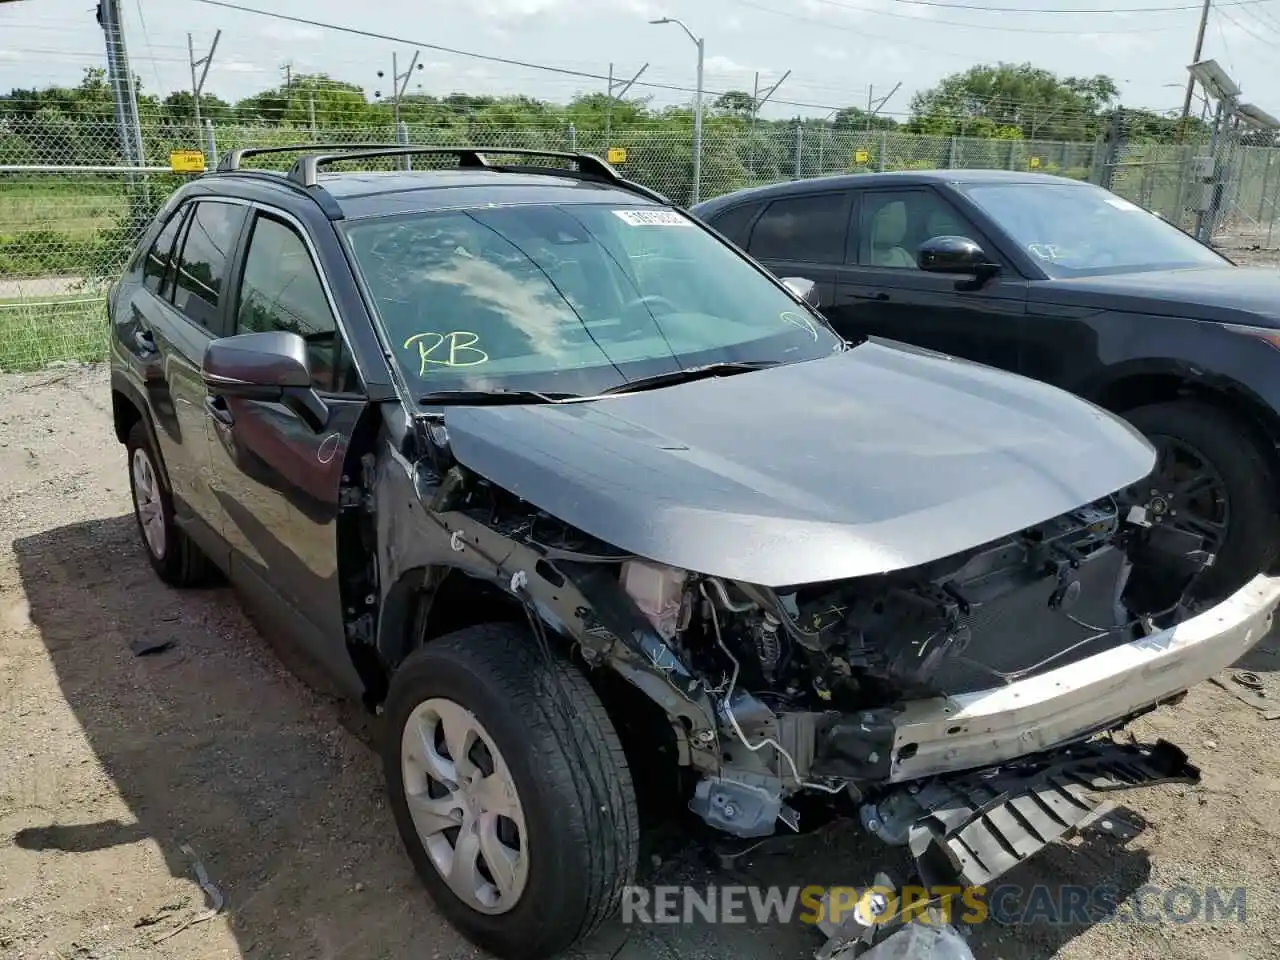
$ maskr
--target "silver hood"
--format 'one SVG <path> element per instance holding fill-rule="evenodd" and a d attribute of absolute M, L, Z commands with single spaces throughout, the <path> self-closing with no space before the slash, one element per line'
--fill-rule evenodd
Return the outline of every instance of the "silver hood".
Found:
<path fill-rule="evenodd" d="M 995 540 L 1103 497 L 1145 477 L 1155 465 L 1155 451 L 1128 423 L 1059 389 L 1005 372 L 910 347 L 873 340 L 828 358 L 580 403 L 448 408 L 445 417 L 451 449 L 458 462 L 550 514 L 624 550 L 677 567 L 773 587 L 882 573 L 907 568 Z"/>

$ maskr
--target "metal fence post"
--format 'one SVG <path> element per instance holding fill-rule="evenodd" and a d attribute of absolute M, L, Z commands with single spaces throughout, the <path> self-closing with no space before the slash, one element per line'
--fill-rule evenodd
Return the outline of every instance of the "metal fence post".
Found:
<path fill-rule="evenodd" d="M 203 120 L 203 134 L 205 151 L 209 166 L 216 167 L 218 160 L 217 148 L 215 130 L 212 122 L 208 117 Z"/>
<path fill-rule="evenodd" d="M 888 135 L 887 130 L 882 129 L 880 139 L 880 148 L 878 162 L 878 171 L 883 173 L 886 169 L 886 158 L 888 143 Z"/>
<path fill-rule="evenodd" d="M 568 125 L 567 132 L 570 152 L 577 152 L 577 132 L 575 124 L 571 123 Z"/>
<path fill-rule="evenodd" d="M 797 119 L 796 130 L 795 153 L 794 174 L 793 179 L 797 180 L 801 179 L 802 166 L 801 168 L 803 143 L 803 124 Z"/>

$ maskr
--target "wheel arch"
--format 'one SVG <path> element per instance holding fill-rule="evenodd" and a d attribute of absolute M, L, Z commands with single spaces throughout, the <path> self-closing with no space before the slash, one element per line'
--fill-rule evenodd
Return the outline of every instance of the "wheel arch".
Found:
<path fill-rule="evenodd" d="M 1259 396 L 1239 382 L 1225 378 L 1213 378 L 1197 375 L 1189 369 L 1173 366 L 1132 368 L 1116 376 L 1085 394 L 1094 402 L 1113 413 L 1122 414 L 1139 406 L 1178 401 L 1196 401 L 1216 408 L 1234 418 L 1250 431 L 1271 471 L 1273 484 L 1280 482 L 1280 416 Z"/>
<path fill-rule="evenodd" d="M 131 430 L 139 421 L 143 424 L 154 456 L 159 462 L 161 482 L 168 493 L 173 494 L 163 451 L 158 441 L 155 423 L 149 408 L 139 389 L 128 379 L 117 371 L 113 371 L 111 377 L 111 399 L 114 434 L 121 445 L 126 444 Z"/>

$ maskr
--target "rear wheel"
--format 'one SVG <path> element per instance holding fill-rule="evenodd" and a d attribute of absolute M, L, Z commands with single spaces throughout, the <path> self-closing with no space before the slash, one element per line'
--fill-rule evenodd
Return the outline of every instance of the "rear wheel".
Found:
<path fill-rule="evenodd" d="M 211 567 L 206 557 L 175 523 L 172 497 L 158 457 L 144 424 L 140 420 L 131 428 L 126 441 L 130 482 L 136 518 L 142 542 L 152 567 L 163 581 L 175 587 L 198 586 L 209 578 Z"/>
<path fill-rule="evenodd" d="M 1138 407 L 1123 414 L 1158 449 L 1157 467 L 1145 481 L 1130 488 L 1130 499 L 1146 506 L 1151 520 L 1200 537 L 1204 549 L 1215 555 L 1215 562 L 1197 584 L 1196 592 L 1205 599 L 1218 599 L 1231 593 L 1267 567 L 1276 554 L 1280 528 L 1275 499 L 1275 480 L 1256 433 L 1240 420 L 1215 407 L 1195 401 L 1179 401 Z"/>
<path fill-rule="evenodd" d="M 394 675 L 387 700 L 384 764 L 391 805 L 403 842 L 433 900 L 452 923 L 476 944 L 506 960 L 537 960 L 558 954 L 592 933 L 616 908 L 625 885 L 634 881 L 638 842 L 638 818 L 633 787 L 620 742 L 596 693 L 574 666 L 541 650 L 531 632 L 522 625 L 486 623 L 436 639 L 411 655 Z"/>

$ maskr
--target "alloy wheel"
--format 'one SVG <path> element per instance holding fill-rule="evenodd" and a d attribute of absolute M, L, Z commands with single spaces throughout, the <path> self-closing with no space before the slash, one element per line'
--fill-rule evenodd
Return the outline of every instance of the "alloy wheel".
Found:
<path fill-rule="evenodd" d="M 156 471 L 147 452 L 139 447 L 133 453 L 131 465 L 135 508 L 147 547 L 157 559 L 164 559 L 167 544 L 164 514 L 159 483 Z"/>
<path fill-rule="evenodd" d="M 488 915 L 502 914 L 515 907 L 527 884 L 529 872 L 526 822 L 513 776 L 490 734 L 472 712 L 447 698 L 432 698 L 416 706 L 405 723 L 401 739 L 401 764 L 408 809 L 427 854 L 452 892 L 469 908 Z"/>

